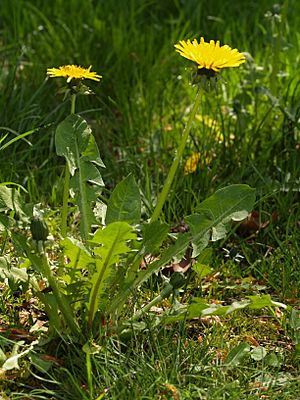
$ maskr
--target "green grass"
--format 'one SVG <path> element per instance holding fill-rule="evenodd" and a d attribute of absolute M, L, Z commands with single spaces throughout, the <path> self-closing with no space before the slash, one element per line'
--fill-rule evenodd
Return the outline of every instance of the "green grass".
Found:
<path fill-rule="evenodd" d="M 163 218 L 175 227 L 205 198 L 221 187 L 234 183 L 246 183 L 258 189 L 256 209 L 262 222 L 270 221 L 268 225 L 256 231 L 248 228 L 242 234 L 234 228 L 226 240 L 214 246 L 211 263 L 213 274 L 200 281 L 192 275 L 184 300 L 189 301 L 192 295 L 201 295 L 208 301 L 221 301 L 225 304 L 258 293 L 268 293 L 276 300 L 290 305 L 283 316 L 275 315 L 269 310 L 235 313 L 216 323 L 198 321 L 162 328 L 152 328 L 127 338 L 107 337 L 96 345 L 101 347 L 91 357 L 93 377 L 87 371 L 86 354 L 68 336 L 52 343 L 37 335 L 40 341 L 33 350 L 38 355 L 50 355 L 63 361 L 62 365 L 52 362 L 43 365 L 47 372 L 39 370 L 35 362 L 25 357 L 20 360 L 21 368 L 0 381 L 0 393 L 4 399 L 95 399 L 107 389 L 106 399 L 256 399 L 293 400 L 300 397 L 299 374 L 299 321 L 293 322 L 290 308 L 299 309 L 299 220 L 299 146 L 300 88 L 299 84 L 300 4 L 297 0 L 281 1 L 280 19 L 270 13 L 280 12 L 271 0 L 234 2 L 216 0 L 212 2 L 171 0 L 85 1 L 2 0 L 0 12 L 0 138 L 9 133 L 1 146 L 21 134 L 34 129 L 32 134 L 1 151 L 0 182 L 16 182 L 27 189 L 26 201 L 49 207 L 47 216 L 51 233 L 57 236 L 61 203 L 64 162 L 55 155 L 54 134 L 57 125 L 69 112 L 70 104 L 58 94 L 59 80 L 46 79 L 46 68 L 72 63 L 90 66 L 104 77 L 101 83 L 90 83 L 95 95 L 78 98 L 77 110 L 92 126 L 106 169 L 102 172 L 105 185 L 104 198 L 128 172 L 133 172 L 141 190 L 144 203 L 144 219 L 149 218 L 170 166 L 196 92 L 190 84 L 192 66 L 175 52 L 173 46 L 179 39 L 203 36 L 207 39 L 217 39 L 250 54 L 248 62 L 239 68 L 223 72 L 218 92 L 204 96 L 199 113 L 215 120 L 226 140 L 219 143 L 210 128 L 198 121 L 194 123 L 184 157 L 185 161 L 194 151 L 209 155 L 208 160 L 192 174 L 185 175 L 181 166 L 163 211 Z M 40 320 L 45 317 L 38 303 L 27 310 L 31 314 L 24 326 L 20 321 L 21 306 L 31 298 L 26 286 L 0 284 L 0 325 L 29 331 L 37 313 Z M 247 337 L 252 336 L 271 354 L 276 354 L 279 361 L 276 366 L 253 360 L 248 354 L 238 366 L 225 367 L 222 363 L 231 349 Z M 1 255 L 10 253 L 13 262 L 18 262 L 8 239 L 0 232 Z M 2 332 L 0 338 L 1 347 L 8 354 L 18 339 Z M 72 231 L 76 232 L 76 216 L 72 215 Z M 145 300 L 149 295 L 149 287 L 143 287 Z M 93 394 L 88 386 L 89 381 L 93 387 Z"/>
<path fill-rule="evenodd" d="M 152 329 L 144 333 L 142 337 L 137 336 L 122 344 L 118 338 L 109 338 L 100 346 L 92 358 L 94 391 L 94 398 L 107 391 L 107 398 L 114 399 L 120 398 L 149 399 L 154 398 L 207 399 L 256 398 L 264 394 L 273 399 L 293 399 L 299 391 L 299 381 L 288 350 L 282 347 L 283 340 L 288 346 L 288 340 L 283 334 L 278 338 L 278 326 L 275 320 L 265 317 L 249 322 L 251 315 L 241 315 L 228 319 L 222 323 L 212 322 L 208 325 L 200 322 L 157 331 Z M 9 398 L 23 398 L 25 391 L 29 399 L 44 398 L 67 399 L 88 399 L 86 367 L 85 354 L 67 340 L 57 348 L 56 355 L 64 355 L 65 364 L 54 371 L 42 376 L 41 372 L 35 372 L 35 380 L 28 380 L 24 384 L 20 378 Z M 255 361 L 248 356 L 241 366 L 225 367 L 221 363 L 231 347 L 246 335 L 253 335 L 257 338 L 267 333 L 268 339 L 260 343 L 266 350 L 269 356 L 263 361 Z M 167 388 L 166 384 L 172 385 L 177 397 Z M 274 356 L 277 364 L 271 361 Z"/>

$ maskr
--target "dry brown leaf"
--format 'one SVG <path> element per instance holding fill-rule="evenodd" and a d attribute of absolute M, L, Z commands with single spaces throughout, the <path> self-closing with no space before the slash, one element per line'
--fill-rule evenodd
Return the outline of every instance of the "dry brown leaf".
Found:
<path fill-rule="evenodd" d="M 0 327 L 0 334 L 4 334 L 8 339 L 13 340 L 24 340 L 30 342 L 34 341 L 36 338 L 28 333 L 29 332 L 21 329 L 12 328 L 5 326 L 7 327 Z"/>
<path fill-rule="evenodd" d="M 20 311 L 19 312 L 19 320 L 20 324 L 24 326 L 28 325 L 30 314 L 30 312 L 26 310 L 22 310 Z"/>
<path fill-rule="evenodd" d="M 260 346 L 259 345 L 259 343 L 253 336 L 247 335 L 244 336 L 244 340 L 245 340 L 250 344 L 256 347 Z"/>
<path fill-rule="evenodd" d="M 162 385 L 168 390 L 163 391 L 162 394 L 166 394 L 171 395 L 172 399 L 175 400 L 180 400 L 179 393 L 177 389 L 174 385 L 167 383 Z"/>
<path fill-rule="evenodd" d="M 182 260 L 178 263 L 174 263 L 164 268 L 163 273 L 164 271 L 179 272 L 184 273 L 191 267 L 192 263 L 191 255 L 192 253 L 192 248 L 190 247 L 188 247 Z"/>
<path fill-rule="evenodd" d="M 171 232 L 174 233 L 184 233 L 188 231 L 189 230 L 189 226 L 183 221 L 182 221 L 177 225 L 175 225 L 175 226 L 171 228 Z"/>
<path fill-rule="evenodd" d="M 284 299 L 285 303 L 294 304 L 299 302 L 299 299 L 295 298 L 286 298 Z"/>
<path fill-rule="evenodd" d="M 197 338 L 198 343 L 201 344 L 203 343 L 203 336 L 201 335 L 200 334 Z"/>
<path fill-rule="evenodd" d="M 41 358 L 42 359 L 45 361 L 51 362 L 57 366 L 62 366 L 64 365 L 64 361 L 62 359 L 49 355 L 42 355 Z"/>
<path fill-rule="evenodd" d="M 257 211 L 253 210 L 248 216 L 239 226 L 237 230 L 237 233 L 242 236 L 246 237 L 251 235 L 255 233 L 260 230 L 267 228 L 271 222 L 273 223 L 277 221 L 278 220 L 278 216 L 277 212 L 273 212 L 271 216 L 270 220 L 262 222 L 261 218 L 261 214 Z"/>
<path fill-rule="evenodd" d="M 276 307 L 275 310 L 275 314 L 278 319 L 279 319 L 283 318 L 284 314 L 282 310 L 278 307 Z"/>

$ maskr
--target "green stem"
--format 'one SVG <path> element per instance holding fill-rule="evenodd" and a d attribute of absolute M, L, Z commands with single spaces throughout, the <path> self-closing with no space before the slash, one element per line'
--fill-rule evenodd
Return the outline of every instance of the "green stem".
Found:
<path fill-rule="evenodd" d="M 92 400 L 93 398 L 93 390 L 92 367 L 91 358 L 91 354 L 87 353 L 86 354 L 86 359 L 87 377 L 88 384 L 90 399 Z"/>
<path fill-rule="evenodd" d="M 73 317 L 73 312 L 69 304 L 62 294 L 61 290 L 56 279 L 53 274 L 50 267 L 46 254 L 44 253 L 37 255 L 33 254 L 31 250 L 27 244 L 22 241 L 20 241 L 20 237 L 15 236 L 16 241 L 21 244 L 25 251 L 28 258 L 34 267 L 36 271 L 42 274 L 47 280 L 55 298 L 58 308 L 63 315 L 65 321 L 69 327 L 74 336 L 78 337 L 82 335 L 78 326 L 76 322 Z M 56 315 L 54 315 L 51 309 L 48 304 L 47 298 L 40 291 L 38 287 L 36 287 L 37 296 L 44 303 L 46 311 L 50 318 L 52 316 L 54 320 L 57 320 Z"/>
<path fill-rule="evenodd" d="M 62 212 L 61 227 L 61 235 L 65 238 L 67 234 L 67 224 L 68 206 L 69 192 L 70 172 L 68 164 L 66 162 L 65 169 L 64 181 L 63 198 Z"/>
<path fill-rule="evenodd" d="M 67 222 L 68 208 L 69 192 L 70 172 L 68 164 L 66 164 L 65 169 L 64 183 L 63 196 L 62 214 L 61 225 L 61 233 L 63 237 L 66 237 L 67 233 Z M 71 105 L 70 114 L 75 114 L 76 96 L 76 94 L 72 94 L 71 97 Z"/>
<path fill-rule="evenodd" d="M 74 92 L 71 96 L 71 107 L 70 114 L 75 114 L 76 97 L 76 95 Z"/>
<path fill-rule="evenodd" d="M 100 270 L 96 279 L 96 281 L 93 285 L 91 291 L 90 298 L 88 306 L 88 326 L 91 330 L 96 310 L 97 303 L 97 298 L 99 295 L 99 289 L 101 284 L 103 280 L 104 275 L 109 265 L 109 260 L 111 259 L 116 243 L 116 237 L 105 259 L 101 268 L 97 266 L 97 262 L 96 265 L 96 269 Z"/>
<path fill-rule="evenodd" d="M 34 293 L 37 298 L 44 304 L 44 307 L 45 311 L 49 318 L 51 317 L 52 318 L 52 322 L 54 321 L 55 326 L 58 331 L 59 327 L 59 324 L 57 323 L 57 319 L 47 301 L 45 294 L 41 292 L 40 288 L 36 280 L 31 278 L 29 278 L 30 285 L 31 285 L 34 290 Z"/>
<path fill-rule="evenodd" d="M 47 258 L 44 254 L 41 258 L 42 264 L 42 268 L 43 272 L 49 283 L 58 306 L 63 315 L 65 320 L 71 331 L 77 338 L 80 333 L 80 331 L 78 326 L 73 318 L 73 313 L 68 303 L 63 296 L 55 278 L 53 275 L 48 262 Z"/>
<path fill-rule="evenodd" d="M 180 161 L 187 142 L 187 141 L 192 124 L 200 103 L 201 95 L 200 88 L 199 88 L 196 96 L 195 101 L 188 120 L 186 125 L 179 145 L 174 159 L 165 182 L 162 191 L 159 196 L 155 209 L 151 218 L 151 222 L 156 221 L 159 217 L 161 212 L 170 190 L 173 181 Z"/>
<path fill-rule="evenodd" d="M 136 313 L 134 315 L 130 320 L 132 322 L 138 319 L 154 306 L 165 298 L 169 296 L 172 292 L 174 289 L 173 285 L 169 283 L 168 283 L 158 296 L 157 296 L 149 303 L 144 307 L 141 309 Z"/>

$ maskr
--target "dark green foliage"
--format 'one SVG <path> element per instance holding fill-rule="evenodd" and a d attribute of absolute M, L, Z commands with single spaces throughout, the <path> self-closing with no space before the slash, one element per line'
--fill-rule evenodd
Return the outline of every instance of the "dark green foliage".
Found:
<path fill-rule="evenodd" d="M 98 197 L 101 192 L 100 189 L 104 184 L 100 173 L 98 167 L 105 167 L 100 157 L 98 148 L 90 128 L 85 120 L 78 115 L 72 114 L 59 124 L 56 130 L 55 141 L 57 154 L 65 157 L 68 165 L 71 176 L 70 185 L 70 189 L 80 210 L 81 216 L 80 226 L 81 234 L 84 239 L 88 239 L 88 235 L 90 231 L 92 224 L 96 223 L 96 219 L 93 210 L 96 205 Z"/>
<path fill-rule="evenodd" d="M 141 201 L 140 197 L 139 188 L 135 181 L 133 176 L 129 174 L 129 176 L 119 183 L 116 187 L 112 193 L 108 202 L 106 216 L 105 220 L 107 224 L 118 221 L 124 221 L 130 224 L 136 224 L 140 222 L 141 214 Z"/>

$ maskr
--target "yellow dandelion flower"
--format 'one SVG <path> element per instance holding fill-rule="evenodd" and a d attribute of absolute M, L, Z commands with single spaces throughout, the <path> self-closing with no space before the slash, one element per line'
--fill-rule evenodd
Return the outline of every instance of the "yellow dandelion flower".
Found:
<path fill-rule="evenodd" d="M 199 152 L 195 152 L 197 153 L 192 153 L 192 154 L 186 161 L 184 167 L 184 173 L 185 175 L 190 174 L 196 171 L 198 166 L 200 166 L 204 167 L 209 164 L 210 164 L 212 160 L 212 156 L 210 156 L 207 154 L 203 156 L 201 156 Z"/>
<path fill-rule="evenodd" d="M 58 68 L 48 68 L 47 70 L 47 74 L 51 77 L 62 77 L 67 78 L 67 82 L 69 83 L 72 79 L 90 79 L 95 81 L 99 81 L 102 77 L 101 75 L 97 75 L 97 73 L 95 72 L 91 72 L 90 70 L 92 66 L 91 66 L 87 69 L 79 66 L 73 65 L 64 65 L 66 66 L 61 66 Z"/>
<path fill-rule="evenodd" d="M 204 115 L 196 114 L 195 118 L 199 121 L 203 123 L 206 127 L 215 132 L 217 136 L 220 135 L 221 135 L 221 132 L 218 122 L 215 120 L 206 115 Z"/>
<path fill-rule="evenodd" d="M 200 153 L 198 152 L 199 153 L 194 153 L 186 160 L 184 168 L 184 174 L 186 175 L 195 172 L 200 159 Z"/>
<path fill-rule="evenodd" d="M 218 41 L 210 40 L 210 42 L 205 42 L 203 37 L 201 37 L 199 44 L 195 38 L 192 42 L 190 40 L 184 41 L 185 40 L 180 41 L 175 46 L 177 52 L 182 56 L 190 60 L 194 61 L 198 65 L 198 69 L 204 69 L 213 71 L 217 72 L 221 69 L 229 67 L 237 67 L 241 64 L 245 62 L 246 59 L 245 56 L 236 49 L 232 49 L 227 45 L 220 46 L 220 42 Z"/>

